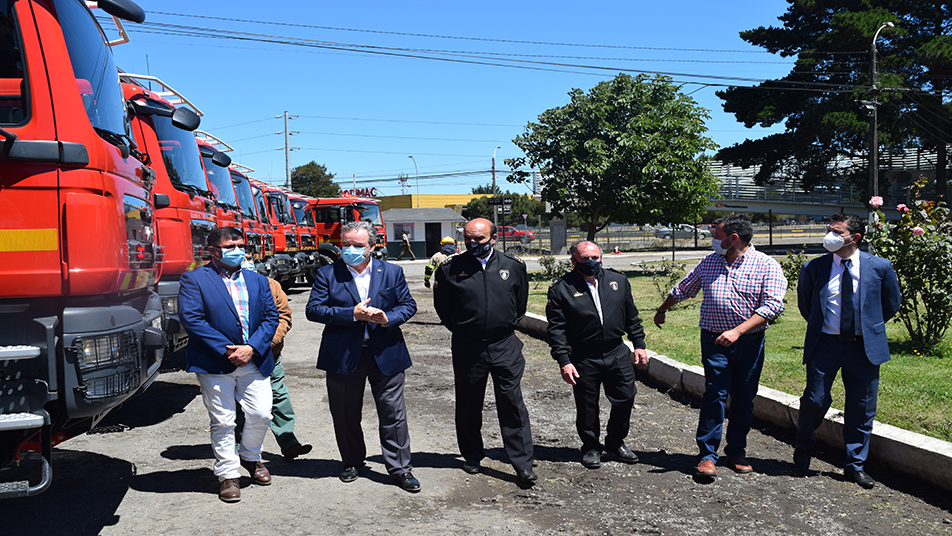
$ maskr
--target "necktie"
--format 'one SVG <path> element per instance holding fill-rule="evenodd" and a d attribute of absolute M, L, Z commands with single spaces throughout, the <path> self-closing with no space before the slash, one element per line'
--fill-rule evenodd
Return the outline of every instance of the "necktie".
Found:
<path fill-rule="evenodd" d="M 845 258 L 842 262 L 844 269 L 841 279 L 841 310 L 840 339 L 846 341 L 852 341 L 855 337 L 855 330 L 853 300 L 853 279 L 850 271 L 851 261 Z"/>

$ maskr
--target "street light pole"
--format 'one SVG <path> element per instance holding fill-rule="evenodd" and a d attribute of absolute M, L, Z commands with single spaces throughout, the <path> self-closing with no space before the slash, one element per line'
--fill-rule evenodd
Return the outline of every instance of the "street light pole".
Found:
<path fill-rule="evenodd" d="M 415 169 L 416 179 L 417 201 L 417 207 L 415 208 L 420 208 L 419 185 L 419 178 L 417 164 L 413 156 L 411 155 L 408 157 L 413 161 Z"/>
<path fill-rule="evenodd" d="M 496 196 L 496 184 L 495 165 L 495 161 L 496 151 L 501 147 L 497 145 L 494 149 L 491 168 L 492 172 L 492 197 L 495 198 Z M 498 229 L 498 224 L 497 215 L 498 205 L 493 205 L 493 223 Z"/>
<path fill-rule="evenodd" d="M 871 128 L 870 169 L 870 197 L 879 195 L 878 164 L 878 97 L 879 87 L 877 63 L 877 51 L 876 42 L 881 32 L 885 29 L 895 27 L 894 23 L 890 22 L 883 22 L 875 33 L 871 45 L 871 81 L 873 97 L 871 103 L 871 110 L 872 124 Z"/>

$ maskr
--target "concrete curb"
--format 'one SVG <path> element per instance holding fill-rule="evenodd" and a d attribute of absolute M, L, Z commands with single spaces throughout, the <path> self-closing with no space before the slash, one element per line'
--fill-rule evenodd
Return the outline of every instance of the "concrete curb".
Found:
<path fill-rule="evenodd" d="M 906 475 L 911 476 L 952 491 L 952 443 L 933 438 L 875 421 L 870 446 L 870 459 L 881 462 Z M 704 372 L 702 367 L 690 366 L 649 351 L 650 360 L 646 372 L 654 381 L 670 390 L 680 391 L 699 399 L 704 392 Z M 796 430 L 799 411 L 799 397 L 765 387 L 761 385 L 754 402 L 754 413 L 756 417 L 787 429 Z M 818 440 L 839 450 L 843 449 L 842 429 L 843 425 L 842 410 L 830 409 L 816 434 Z M 546 318 L 529 312 L 520 323 L 520 328 L 529 335 L 544 340 L 547 323 Z"/>

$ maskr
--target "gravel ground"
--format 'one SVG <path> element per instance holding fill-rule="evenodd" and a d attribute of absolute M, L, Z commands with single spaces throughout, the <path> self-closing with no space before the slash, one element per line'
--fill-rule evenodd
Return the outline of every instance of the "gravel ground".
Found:
<path fill-rule="evenodd" d="M 694 479 L 696 410 L 690 402 L 640 383 L 628 444 L 641 458 L 640 464 L 626 465 L 609 460 L 596 471 L 581 467 L 570 387 L 562 382 L 544 343 L 523 335 L 527 365 L 523 388 L 532 423 L 539 483 L 531 489 L 518 488 L 502 447 L 491 392 L 487 398 L 483 430 L 489 456 L 480 475 L 464 474 L 457 454 L 453 413 L 454 401 L 448 332 L 440 325 L 422 281 L 423 261 L 402 263 L 421 310 L 404 328 L 414 365 L 407 373 L 406 393 L 414 468 L 424 490 L 413 495 L 391 485 L 376 445 L 376 416 L 368 392 L 363 424 L 371 458 L 358 481 L 346 484 L 335 478 L 341 469 L 327 405 L 323 374 L 314 368 L 322 327 L 304 320 L 307 288 L 288 293 L 296 322 L 287 340 L 284 361 L 296 413 L 298 438 L 315 446 L 309 456 L 286 462 L 269 434 L 264 459 L 275 480 L 270 487 L 255 486 L 244 476 L 241 503 L 227 505 L 217 499 L 206 413 L 194 375 L 178 371 L 164 372 L 147 392 L 105 418 L 101 433 L 83 435 L 61 444 L 54 450 L 54 482 L 44 495 L 2 502 L 3 534 L 393 534 L 478 534 L 835 535 L 952 534 L 952 502 L 947 493 L 870 466 L 869 473 L 881 483 L 869 492 L 843 480 L 838 451 L 822 452 L 812 465 L 819 473 L 809 478 L 794 476 L 790 435 L 760 422 L 750 434 L 748 452 L 756 473 L 738 476 L 722 466 L 714 482 Z M 19 471 L 29 470 L 36 458 L 29 455 Z"/>

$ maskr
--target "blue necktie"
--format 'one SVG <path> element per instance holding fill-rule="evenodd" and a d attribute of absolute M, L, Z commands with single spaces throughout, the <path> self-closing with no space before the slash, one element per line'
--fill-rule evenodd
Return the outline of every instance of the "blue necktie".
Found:
<path fill-rule="evenodd" d="M 844 269 L 841 279 L 841 310 L 840 339 L 846 341 L 852 341 L 855 337 L 855 330 L 853 300 L 853 279 L 850 271 L 851 261 L 845 258 L 842 262 Z"/>

